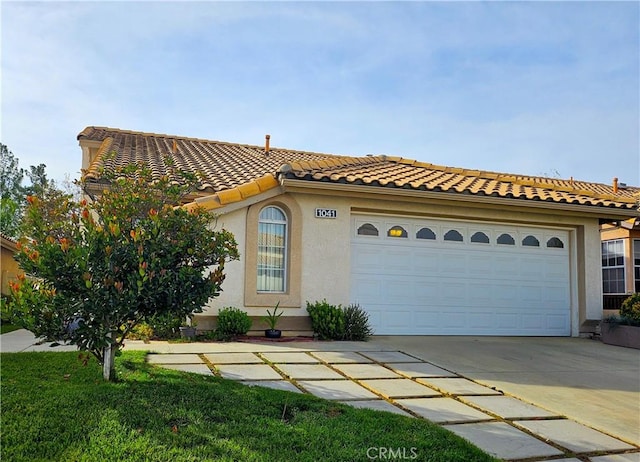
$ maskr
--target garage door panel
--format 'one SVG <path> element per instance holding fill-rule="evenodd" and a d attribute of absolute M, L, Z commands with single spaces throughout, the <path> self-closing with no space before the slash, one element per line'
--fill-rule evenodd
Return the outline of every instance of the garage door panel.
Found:
<path fill-rule="evenodd" d="M 358 302 L 367 311 L 376 334 L 451 335 L 570 335 L 570 286 L 568 232 L 559 230 L 536 231 L 539 236 L 555 236 L 562 240 L 564 248 L 546 248 L 547 239 L 540 239 L 540 247 L 521 245 L 525 235 L 534 234 L 530 229 L 519 234 L 518 227 L 498 224 L 487 225 L 483 230 L 490 238 L 490 243 L 470 243 L 469 231 L 478 227 L 464 227 L 457 223 L 433 220 L 405 219 L 409 230 L 427 227 L 436 231 L 437 239 L 415 239 L 415 233 L 410 232 L 408 238 L 370 237 L 358 237 L 355 232 L 352 244 L 352 302 Z M 442 229 L 458 229 L 463 235 L 464 242 L 446 242 L 442 240 Z M 515 245 L 498 245 L 495 238 L 506 232 L 514 237 Z"/>

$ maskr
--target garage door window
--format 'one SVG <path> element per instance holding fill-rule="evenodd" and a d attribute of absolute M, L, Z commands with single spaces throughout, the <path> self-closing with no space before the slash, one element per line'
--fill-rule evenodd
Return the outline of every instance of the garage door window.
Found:
<path fill-rule="evenodd" d="M 603 293 L 608 294 L 622 294 L 626 293 L 624 259 L 624 240 L 611 240 L 602 242 L 602 267 Z"/>
<path fill-rule="evenodd" d="M 564 248 L 564 243 L 560 239 L 556 237 L 551 237 L 547 242 L 547 247 L 550 248 Z"/>
<path fill-rule="evenodd" d="M 388 237 L 401 238 L 407 238 L 408 234 L 406 230 L 401 226 L 394 226 L 388 230 L 387 235 Z"/>
<path fill-rule="evenodd" d="M 416 238 L 419 239 L 435 240 L 436 236 L 434 232 L 429 228 L 428 227 L 424 227 L 419 230 L 416 234 Z M 640 242 L 638 245 L 639 245 L 640 248 Z"/>
<path fill-rule="evenodd" d="M 287 218 L 284 212 L 280 209 L 274 206 L 270 206 L 265 208 L 260 212 L 258 228 L 258 256 L 257 289 L 260 292 L 285 292 L 285 279 L 287 248 Z"/>
<path fill-rule="evenodd" d="M 358 235 L 369 236 L 378 236 L 379 234 L 378 229 L 373 225 L 369 223 L 365 223 L 358 228 L 357 233 Z"/>
<path fill-rule="evenodd" d="M 470 239 L 472 243 L 482 243 L 489 244 L 490 240 L 488 236 L 483 232 L 478 231 L 472 235 Z"/>
<path fill-rule="evenodd" d="M 497 244 L 504 245 L 515 245 L 515 240 L 510 234 L 504 233 L 499 236 L 497 240 Z"/>
<path fill-rule="evenodd" d="M 539 240 L 534 236 L 532 235 L 528 235 L 530 236 L 527 236 L 523 239 L 522 244 L 523 246 L 538 247 L 540 246 Z"/>
<path fill-rule="evenodd" d="M 453 229 L 444 234 L 444 240 L 446 241 L 463 242 L 463 237 L 461 233 L 458 231 Z"/>

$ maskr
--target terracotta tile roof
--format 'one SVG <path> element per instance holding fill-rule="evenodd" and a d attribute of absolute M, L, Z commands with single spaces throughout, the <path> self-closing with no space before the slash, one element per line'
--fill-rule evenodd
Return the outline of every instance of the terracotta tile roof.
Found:
<path fill-rule="evenodd" d="M 247 145 L 99 127 L 88 127 L 77 136 L 79 140 L 89 140 L 101 143 L 98 153 L 84 175 L 87 180 L 99 182 L 99 169 L 123 165 L 133 162 L 143 162 L 150 165 L 155 175 L 160 176 L 170 172 L 163 159 L 169 155 L 176 167 L 201 174 L 200 194 L 205 197 L 198 198 L 191 205 L 199 204 L 209 209 L 215 209 L 247 198 L 279 186 L 279 180 L 327 182 L 356 185 L 519 199 L 633 210 L 640 187 L 620 188 L 615 194 L 612 185 L 561 179 L 525 176 L 441 166 L 398 157 L 382 156 L 350 157 L 277 148 L 271 148 L 267 155 L 264 146 Z M 115 150 L 116 156 L 111 158 L 106 154 Z"/>
<path fill-rule="evenodd" d="M 398 157 L 378 156 L 371 156 L 362 158 L 353 158 L 354 162 L 337 167 L 327 167 L 319 162 L 308 164 L 297 162 L 291 162 L 281 167 L 280 172 L 288 178 L 292 179 L 384 187 L 499 197 L 563 203 L 633 209 L 640 191 L 637 187 L 621 187 L 615 194 L 612 185 L 571 180 L 525 176 L 441 166 Z"/>
<path fill-rule="evenodd" d="M 169 173 L 169 169 L 164 160 L 167 156 L 171 158 L 176 168 L 201 174 L 202 181 L 199 188 L 202 193 L 212 193 L 231 189 L 256 180 L 270 173 L 274 175 L 282 164 L 289 162 L 317 161 L 334 157 L 333 155 L 273 148 L 266 155 L 264 146 L 245 145 L 159 134 L 137 132 L 101 127 L 87 127 L 78 136 L 78 140 L 89 140 L 102 142 L 99 152 L 85 173 L 85 180 L 98 182 L 100 168 L 111 168 L 135 162 L 143 162 L 151 167 L 154 175 L 158 177 Z M 108 155 L 112 151 L 116 151 L 116 156 L 110 159 Z"/>

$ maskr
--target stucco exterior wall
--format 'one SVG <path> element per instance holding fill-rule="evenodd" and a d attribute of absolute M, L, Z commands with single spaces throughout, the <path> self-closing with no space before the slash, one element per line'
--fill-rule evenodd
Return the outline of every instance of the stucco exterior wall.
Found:
<path fill-rule="evenodd" d="M 14 252 L 8 248 L 2 247 L 1 252 L 0 269 L 1 267 L 1 293 L 6 295 L 10 292 L 9 287 L 9 282 L 14 281 L 20 271 L 17 261 L 13 258 Z"/>
<path fill-rule="evenodd" d="M 444 201 L 428 201 L 411 198 L 404 200 L 393 197 L 351 197 L 341 194 L 315 194 L 304 192 L 289 193 L 300 207 L 302 231 L 302 257 L 300 285 L 300 308 L 286 308 L 285 316 L 307 316 L 305 302 L 325 299 L 334 304 L 348 304 L 350 295 L 350 252 L 352 233 L 351 217 L 353 213 L 406 215 L 412 217 L 432 217 L 463 220 L 471 220 L 562 228 L 570 232 L 572 295 L 572 335 L 578 335 L 580 324 L 589 319 L 600 319 L 602 315 L 600 235 L 598 219 L 563 212 L 513 206 L 505 207 L 491 206 L 470 202 L 462 205 Z M 246 208 L 220 216 L 218 224 L 234 232 L 241 254 L 241 261 L 229 263 L 226 268 L 227 278 L 224 283 L 222 295 L 210 303 L 206 315 L 215 315 L 220 307 L 233 306 L 244 309 L 252 316 L 263 316 L 267 307 L 244 307 L 245 248 L 246 223 L 247 215 Z M 315 217 L 315 208 L 336 209 L 337 217 L 332 219 Z"/>

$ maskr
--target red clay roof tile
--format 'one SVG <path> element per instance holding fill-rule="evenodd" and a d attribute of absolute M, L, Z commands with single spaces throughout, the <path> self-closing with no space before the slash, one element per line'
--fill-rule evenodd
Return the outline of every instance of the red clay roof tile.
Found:
<path fill-rule="evenodd" d="M 291 180 L 331 182 L 378 187 L 399 188 L 460 194 L 467 194 L 619 208 L 628 210 L 633 208 L 640 189 L 635 187 L 620 188 L 615 195 L 612 185 L 551 178 L 534 177 L 441 166 L 393 156 L 351 157 L 276 148 L 270 147 L 269 153 L 265 153 L 264 147 L 165 135 L 136 132 L 102 127 L 87 127 L 78 135 L 78 139 L 102 142 L 95 158 L 85 173 L 87 181 L 99 181 L 100 170 L 135 162 L 143 162 L 150 166 L 155 176 L 168 175 L 171 171 L 165 160 L 166 156 L 179 168 L 200 174 L 202 179 L 199 187 L 201 194 L 214 194 L 211 198 L 195 201 L 209 208 L 216 208 L 248 197 L 279 185 L 278 176 Z M 113 150 L 116 156 L 108 155 Z"/>

